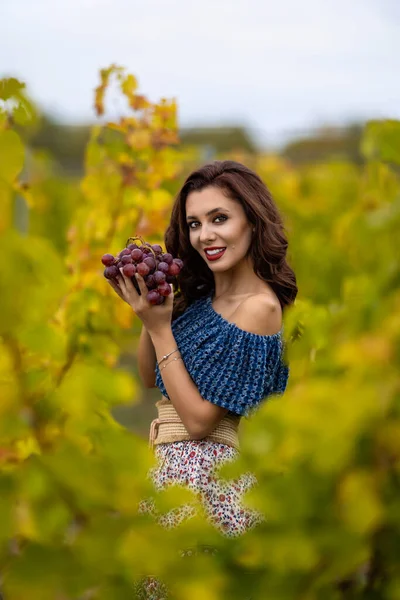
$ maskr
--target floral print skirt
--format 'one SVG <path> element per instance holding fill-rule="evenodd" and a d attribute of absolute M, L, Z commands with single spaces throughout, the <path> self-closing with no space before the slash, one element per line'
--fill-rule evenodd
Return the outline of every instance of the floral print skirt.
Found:
<path fill-rule="evenodd" d="M 237 479 L 228 481 L 218 478 L 218 470 L 224 463 L 233 461 L 239 457 L 239 451 L 230 446 L 203 439 L 165 443 L 154 446 L 157 465 L 149 470 L 148 475 L 157 491 L 160 491 L 171 485 L 183 485 L 194 491 L 201 504 L 210 523 L 224 536 L 233 538 L 241 535 L 266 519 L 263 514 L 242 504 L 242 497 L 248 490 L 257 484 L 257 478 L 250 472 L 244 473 Z M 141 501 L 139 505 L 139 513 L 152 513 L 158 524 L 166 528 L 174 528 L 197 514 L 196 502 L 184 504 L 161 515 L 156 509 L 154 499 L 150 497 Z M 168 599 L 168 592 L 162 583 L 152 577 L 148 577 L 137 587 L 137 597 L 148 600 Z M 208 546 L 199 546 L 195 548 L 182 549 L 181 558 L 202 552 L 216 553 L 216 549 Z"/>

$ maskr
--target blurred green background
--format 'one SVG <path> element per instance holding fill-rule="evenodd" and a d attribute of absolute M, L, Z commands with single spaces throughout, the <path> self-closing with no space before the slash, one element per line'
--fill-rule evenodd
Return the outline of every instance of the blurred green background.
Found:
<path fill-rule="evenodd" d="M 0 50 L 8 65 L 0 74 L 0 424 L 0 584 L 7 600 L 126 600 L 141 577 L 150 573 L 166 582 L 174 598 L 303 600 L 400 599 L 400 179 L 399 83 L 393 75 L 399 63 L 396 3 L 306 3 L 274 6 L 260 3 L 162 4 L 156 1 L 137 8 L 87 0 L 55 10 L 44 1 L 33 4 L 5 2 L 9 17 L 0 24 Z M 161 515 L 195 498 L 190 491 L 174 487 L 156 494 L 147 475 L 155 460 L 146 443 L 159 391 L 142 387 L 135 360 L 141 323 L 105 284 L 100 259 L 103 253 L 120 251 L 128 237 L 137 233 L 152 243 L 162 243 L 175 195 L 191 170 L 211 159 L 230 158 L 244 162 L 264 179 L 282 213 L 289 240 L 288 261 L 296 273 L 299 295 L 284 317 L 290 377 L 285 396 L 266 401 L 254 419 L 241 421 L 241 457 L 219 473 L 232 486 L 245 471 L 254 472 L 259 484 L 247 492 L 245 504 L 263 511 L 267 522 L 239 539 L 224 539 L 204 517 L 193 519 L 169 532 L 138 510 L 140 500 L 152 496 Z M 179 550 L 201 542 L 218 548 L 218 559 L 204 557 L 181 564 Z M 111 53 L 119 61 L 107 67 Z"/>

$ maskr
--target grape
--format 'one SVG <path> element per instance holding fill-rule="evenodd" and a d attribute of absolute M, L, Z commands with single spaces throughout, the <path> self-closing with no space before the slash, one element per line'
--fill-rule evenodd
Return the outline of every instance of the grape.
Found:
<path fill-rule="evenodd" d="M 167 296 L 171 294 L 171 288 L 169 284 L 165 283 L 158 285 L 157 291 L 163 296 Z"/>
<path fill-rule="evenodd" d="M 174 263 L 171 263 L 168 270 L 168 274 L 174 276 L 178 275 L 181 269 L 180 268 L 178 264 Z"/>
<path fill-rule="evenodd" d="M 149 256 L 143 259 L 143 263 L 147 265 L 150 268 L 150 272 L 154 271 L 156 267 L 156 262 L 153 256 Z"/>
<path fill-rule="evenodd" d="M 146 297 L 149 303 L 153 305 L 163 304 L 166 297 L 170 295 L 172 291 L 170 284 L 177 285 L 177 277 L 184 265 L 182 259 L 174 258 L 171 253 L 164 251 L 161 245 L 157 244 L 149 245 L 140 237 L 128 238 L 128 243 L 132 239 L 140 240 L 141 244 L 130 243 L 118 253 L 114 255 L 108 253 L 103 255 L 101 259 L 104 266 L 104 276 L 108 279 L 117 281 L 121 269 L 124 275 L 131 280 L 139 296 L 142 295 L 135 277 L 135 273 L 139 273 L 142 276 L 148 291 Z"/>
<path fill-rule="evenodd" d="M 149 274 L 150 270 L 150 268 L 144 263 L 142 262 L 137 265 L 137 272 L 143 277 Z"/>
<path fill-rule="evenodd" d="M 121 258 L 120 262 L 124 265 L 126 265 L 132 263 L 132 259 L 130 255 L 123 255 Z"/>
<path fill-rule="evenodd" d="M 102 260 L 101 258 L 103 265 L 105 265 L 107 267 L 112 266 L 114 262 L 114 256 L 110 254 L 105 254 L 104 256 L 103 254 Z"/>
<path fill-rule="evenodd" d="M 163 272 L 158 270 L 154 273 L 153 277 L 156 284 L 161 284 L 165 282 L 166 278 L 166 274 Z"/>
<path fill-rule="evenodd" d="M 172 263 L 173 259 L 172 255 L 170 253 L 166 253 L 161 256 L 161 260 L 169 265 L 170 264 Z"/>
<path fill-rule="evenodd" d="M 151 290 L 153 291 L 149 291 L 146 297 L 149 303 L 153 305 L 159 304 L 160 295 L 157 290 Z"/>
<path fill-rule="evenodd" d="M 178 267 L 179 265 L 181 270 L 183 267 L 183 262 L 182 260 L 178 258 L 174 258 L 173 261 L 173 263 L 178 264 Z"/>
<path fill-rule="evenodd" d="M 150 274 L 146 277 L 145 282 L 148 289 L 153 289 L 158 286 L 154 279 L 154 275 Z"/>
<path fill-rule="evenodd" d="M 141 262 L 143 255 L 142 251 L 138 248 L 131 250 L 131 258 L 136 262 Z"/>
<path fill-rule="evenodd" d="M 166 263 L 162 261 L 158 264 L 158 270 L 164 272 L 166 274 L 167 274 L 169 269 L 169 265 Z"/>
<path fill-rule="evenodd" d="M 112 279 L 116 278 L 119 273 L 119 272 L 118 268 L 114 265 L 113 266 L 109 266 L 105 268 L 104 272 L 104 276 L 108 279 Z"/>
<path fill-rule="evenodd" d="M 136 271 L 136 266 L 131 263 L 125 265 L 122 270 L 124 275 L 129 278 L 133 276 L 135 276 L 134 275 Z"/>

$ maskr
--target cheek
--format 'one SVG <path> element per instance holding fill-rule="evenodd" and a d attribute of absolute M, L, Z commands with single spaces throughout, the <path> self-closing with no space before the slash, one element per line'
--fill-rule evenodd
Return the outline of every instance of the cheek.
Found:
<path fill-rule="evenodd" d="M 189 241 L 191 244 L 194 247 L 198 245 L 198 237 L 199 237 L 194 230 L 190 231 L 189 229 L 188 235 Z"/>
<path fill-rule="evenodd" d="M 252 230 L 249 231 L 247 227 L 241 227 L 239 232 L 238 235 L 238 242 L 240 239 L 240 248 L 243 248 L 242 249 L 245 254 L 248 250 L 248 249 L 252 242 Z"/>

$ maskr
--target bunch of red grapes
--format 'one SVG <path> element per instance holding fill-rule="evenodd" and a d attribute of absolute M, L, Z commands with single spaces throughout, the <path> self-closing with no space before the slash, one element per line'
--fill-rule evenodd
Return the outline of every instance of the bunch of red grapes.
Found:
<path fill-rule="evenodd" d="M 117 277 L 120 273 L 119 269 L 122 268 L 124 275 L 131 279 L 138 293 L 140 294 L 139 287 L 135 278 L 136 273 L 142 276 L 149 291 L 146 296 L 149 303 L 153 305 L 158 305 L 164 303 L 165 299 L 171 292 L 170 284 L 176 282 L 176 277 L 180 272 L 183 266 L 183 262 L 180 258 L 175 258 L 169 253 L 164 253 L 162 247 L 156 243 L 152 245 L 146 242 L 141 237 L 128 238 L 127 247 L 120 251 L 115 257 L 110 254 L 106 254 L 101 258 L 102 262 L 105 266 L 104 275 L 107 279 L 113 280 L 117 283 Z M 129 241 L 138 239 L 142 240 L 141 246 Z"/>

